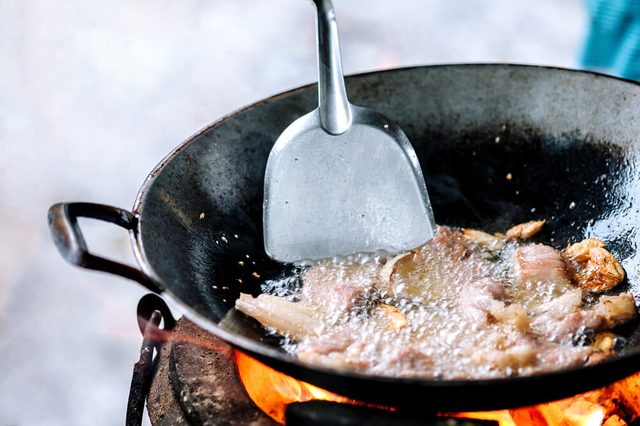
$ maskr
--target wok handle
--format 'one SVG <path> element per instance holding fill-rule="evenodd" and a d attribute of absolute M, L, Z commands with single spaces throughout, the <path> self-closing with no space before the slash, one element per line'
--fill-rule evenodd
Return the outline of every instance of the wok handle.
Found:
<path fill-rule="evenodd" d="M 50 207 L 48 214 L 48 223 L 53 240 L 62 256 L 70 263 L 83 268 L 111 273 L 136 281 L 152 292 L 161 293 L 162 289 L 142 271 L 136 268 L 90 253 L 87 246 L 77 220 L 78 217 L 87 217 L 115 224 L 133 233 L 137 224 L 137 218 L 131 213 L 122 209 L 105 205 L 90 203 L 76 202 L 74 203 L 59 203 Z"/>

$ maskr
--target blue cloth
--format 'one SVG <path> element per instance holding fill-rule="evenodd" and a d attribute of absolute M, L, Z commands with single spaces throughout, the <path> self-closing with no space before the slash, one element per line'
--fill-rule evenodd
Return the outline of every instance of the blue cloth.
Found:
<path fill-rule="evenodd" d="M 589 28 L 580 60 L 582 67 L 610 73 L 618 76 L 635 80 L 640 80 L 640 0 L 586 0 L 589 22 Z"/>

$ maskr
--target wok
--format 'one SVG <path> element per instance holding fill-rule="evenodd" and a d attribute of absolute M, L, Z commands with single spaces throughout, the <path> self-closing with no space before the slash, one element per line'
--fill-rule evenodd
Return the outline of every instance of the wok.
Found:
<path fill-rule="evenodd" d="M 131 212 L 113 207 L 84 203 L 60 203 L 49 209 L 51 233 L 64 258 L 77 265 L 125 276 L 185 307 L 188 317 L 207 330 L 267 364 L 291 376 L 353 398 L 387 405 L 428 407 L 441 410 L 472 410 L 505 408 L 558 399 L 608 384 L 640 370 L 640 324 L 634 322 L 618 331 L 629 339 L 620 354 L 598 365 L 569 369 L 536 376 L 499 379 L 446 381 L 387 378 L 321 368 L 302 363 L 279 349 L 277 338 L 268 335 L 257 322 L 232 308 L 240 292 L 260 293 L 260 282 L 290 272 L 291 266 L 275 263 L 264 254 L 262 235 L 263 176 L 267 157 L 275 140 L 288 124 L 317 105 L 315 84 L 272 97 L 223 118 L 181 144 L 152 171 L 141 188 Z M 558 248 L 592 234 L 604 240 L 625 268 L 629 279 L 619 288 L 640 296 L 639 218 L 640 174 L 638 155 L 640 147 L 640 85 L 593 73 L 542 67 L 510 65 L 448 65 L 398 69 L 352 76 L 347 79 L 348 92 L 354 103 L 375 109 L 400 124 L 412 142 L 426 176 L 437 222 L 443 224 L 501 231 L 518 222 L 541 218 L 548 221 L 539 239 Z M 108 221 L 128 229 L 139 268 L 123 265 L 89 253 L 76 220 L 82 216 Z"/>

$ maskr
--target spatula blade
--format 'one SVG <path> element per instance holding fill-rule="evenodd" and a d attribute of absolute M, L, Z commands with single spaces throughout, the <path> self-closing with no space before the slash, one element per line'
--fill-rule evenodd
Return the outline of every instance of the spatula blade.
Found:
<path fill-rule="evenodd" d="M 274 259 L 285 262 L 322 259 L 350 254 L 379 252 L 396 253 L 409 250 L 424 244 L 435 235 L 435 224 L 423 176 L 416 155 L 407 138 L 398 126 L 374 111 L 353 107 L 354 121 L 348 131 L 339 135 L 331 135 L 322 130 L 317 109 L 292 123 L 278 139 L 269 157 L 265 174 L 264 223 L 265 251 Z"/>

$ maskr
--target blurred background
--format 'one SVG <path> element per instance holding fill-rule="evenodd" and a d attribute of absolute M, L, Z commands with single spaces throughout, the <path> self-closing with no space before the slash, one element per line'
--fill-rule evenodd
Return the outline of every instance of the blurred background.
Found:
<path fill-rule="evenodd" d="M 314 13 L 310 0 L 180 0 L 96 1 L 0 0 L 0 307 L 0 425 L 44 425 L 123 424 L 132 366 L 137 361 L 141 338 L 134 318 L 137 301 L 146 292 L 135 284 L 116 277 L 74 268 L 62 261 L 51 242 L 46 224 L 47 207 L 58 201 L 93 201 L 130 209 L 137 192 L 147 174 L 174 146 L 216 119 L 250 103 L 316 80 Z M 345 73 L 352 73 L 422 64 L 477 62 L 505 62 L 577 67 L 588 19 L 582 0 L 459 0 L 404 0 L 400 1 L 336 0 Z M 127 232 L 113 226 L 87 221 L 83 223 L 91 250 L 132 263 Z"/>

